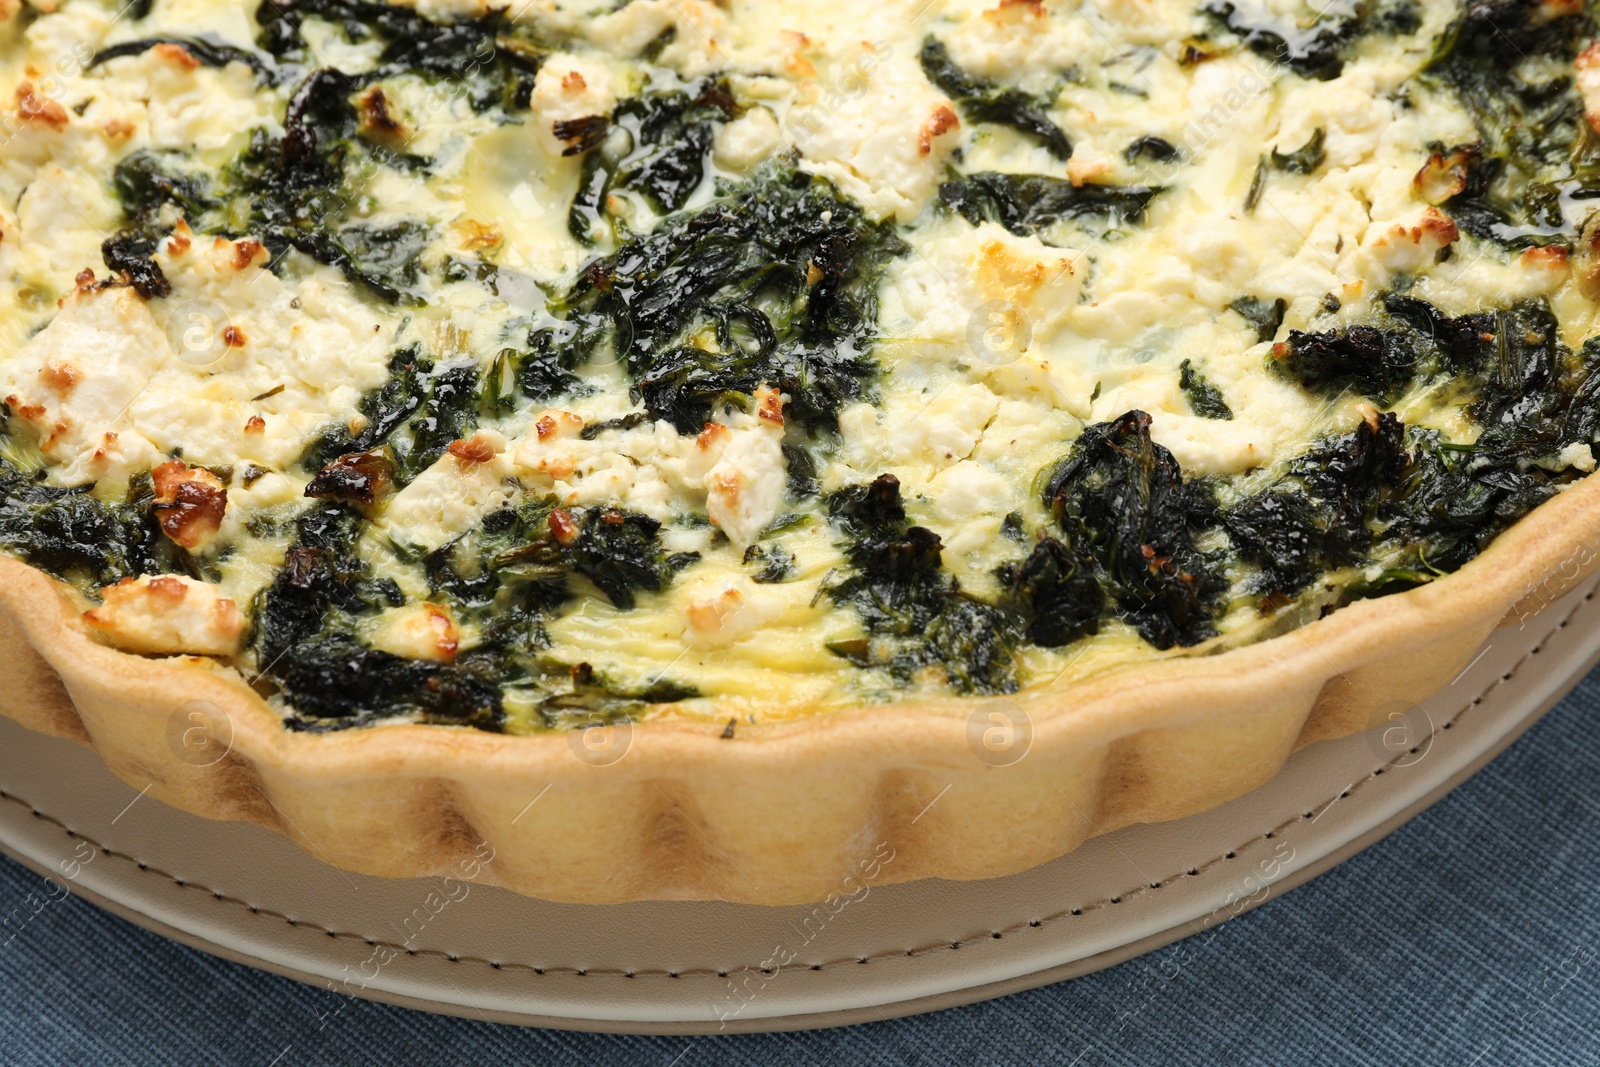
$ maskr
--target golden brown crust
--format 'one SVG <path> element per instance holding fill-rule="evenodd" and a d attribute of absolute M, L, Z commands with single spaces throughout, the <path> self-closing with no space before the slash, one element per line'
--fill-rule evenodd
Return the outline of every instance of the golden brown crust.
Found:
<path fill-rule="evenodd" d="M 1532 614 L 1574 586 L 1600 557 L 1600 479 L 1589 478 L 1537 509 L 1457 574 L 1404 594 L 1356 604 L 1284 636 L 1230 651 L 1124 669 L 1069 688 L 1030 690 L 1002 702 L 970 700 L 858 709 L 762 727 L 666 721 L 619 729 L 606 748 L 582 733 L 511 737 L 463 729 L 401 725 L 316 735 L 291 733 L 241 678 L 204 661 L 152 660 L 121 653 L 97 641 L 58 582 L 21 563 L 0 558 L 0 711 L 30 728 L 90 743 L 122 779 L 181 809 L 215 818 L 248 820 L 281 831 L 326 862 L 380 876 L 445 874 L 484 841 L 496 852 L 489 874 L 508 889 L 555 900 L 596 903 L 672 897 L 784 905 L 826 898 L 884 842 L 896 851 L 887 879 L 991 877 L 1021 871 L 1069 851 L 1088 837 L 1132 823 L 1180 818 L 1215 806 L 1266 782 L 1298 746 L 1363 730 L 1447 684 L 1499 622 Z M 981 744 L 992 712 L 1030 742 L 998 759 Z"/>

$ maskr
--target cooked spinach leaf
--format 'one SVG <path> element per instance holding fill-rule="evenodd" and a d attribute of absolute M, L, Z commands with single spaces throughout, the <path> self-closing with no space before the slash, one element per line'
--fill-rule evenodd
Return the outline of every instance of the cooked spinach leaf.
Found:
<path fill-rule="evenodd" d="M 619 607 L 632 608 L 639 592 L 664 589 L 684 561 L 666 556 L 659 543 L 659 524 L 645 516 L 613 509 L 558 509 L 538 500 L 523 500 L 490 513 L 477 527 L 427 556 L 425 563 L 433 596 L 478 629 L 479 639 L 457 662 L 500 678 L 509 687 L 533 687 L 539 691 L 539 710 L 547 725 L 568 726 L 626 718 L 645 704 L 673 702 L 697 695 L 692 689 L 663 681 L 639 691 L 602 683 L 588 666 L 547 661 L 547 622 L 580 591 L 573 579 L 584 577 Z M 570 676 L 571 692 L 563 691 Z"/>
<path fill-rule="evenodd" d="M 851 606 L 860 615 L 868 637 L 829 645 L 831 651 L 860 666 L 881 668 L 905 682 L 922 670 L 934 667 L 957 692 L 1014 692 L 1018 687 L 1013 656 L 1023 628 L 1018 614 L 967 596 L 941 566 L 941 539 L 929 529 L 907 524 L 897 479 L 887 474 L 868 484 L 845 488 L 828 499 L 828 510 L 845 536 L 844 552 L 851 569 L 846 577 L 826 588 L 836 604 Z"/>
<path fill-rule="evenodd" d="M 174 45 L 181 48 L 203 66 L 217 68 L 236 62 L 244 64 L 254 71 L 259 81 L 268 84 L 279 84 L 282 74 L 268 59 L 253 52 L 204 37 L 192 37 L 161 35 L 116 44 L 100 50 L 93 55 L 88 65 L 90 70 L 116 58 L 139 55 L 159 45 Z"/>
<path fill-rule="evenodd" d="M 1036 175 L 1016 175 L 991 172 L 980 172 L 960 176 L 942 184 L 938 193 L 943 204 L 975 226 L 984 221 L 999 223 L 1018 236 L 1031 236 L 1062 220 L 1091 218 L 1102 220 L 1107 227 L 1113 228 L 1141 221 L 1150 200 L 1165 190 L 1157 186 L 1075 185 L 1067 179 Z"/>
<path fill-rule="evenodd" d="M 357 148 L 353 140 L 357 117 L 349 99 L 360 83 L 337 70 L 326 67 L 311 74 L 295 91 L 287 105 L 282 138 L 257 130 L 250 145 L 224 173 L 232 195 L 225 211 L 228 226 L 258 237 L 277 256 L 291 247 L 340 271 L 388 302 L 414 304 L 423 299 L 417 287 L 421 256 L 433 236 L 429 227 L 419 222 L 405 221 L 377 227 L 352 219 L 355 194 L 348 173 Z"/>
<path fill-rule="evenodd" d="M 1398 399 L 1417 373 L 1419 356 L 1408 333 L 1361 324 L 1333 330 L 1312 333 L 1291 329 L 1287 339 L 1273 346 L 1273 367 L 1313 392 L 1331 396 L 1349 389 L 1383 403 L 1391 403 Z"/>
<path fill-rule="evenodd" d="M 409 7 L 361 0 L 272 0 L 259 6 L 255 17 L 261 28 L 258 42 L 265 51 L 283 61 L 310 67 L 318 63 L 301 30 L 308 17 L 338 25 L 352 42 L 375 40 L 384 43 L 375 70 L 363 76 L 364 83 L 405 74 L 462 85 L 473 108 L 481 112 L 497 106 L 508 111 L 525 110 L 530 100 L 534 76 L 548 53 L 499 8 L 477 18 L 434 20 Z"/>
<path fill-rule="evenodd" d="M 1199 416 L 1210 419 L 1232 420 L 1233 413 L 1220 390 L 1193 367 L 1190 360 L 1186 359 L 1180 363 L 1180 387 L 1187 395 L 1191 409 Z"/>
<path fill-rule="evenodd" d="M 343 728 L 398 715 L 413 715 L 426 722 L 469 725 L 483 729 L 498 729 L 501 707 L 499 688 L 481 666 L 415 661 L 363 646 L 356 636 L 356 619 L 406 602 L 394 580 L 375 577 L 355 549 L 362 528 L 361 513 L 341 503 L 321 503 L 307 511 L 296 521 L 296 534 L 280 572 L 254 603 L 254 641 L 260 673 L 280 687 L 292 710 L 286 722 L 294 729 Z"/>
<path fill-rule="evenodd" d="M 924 40 L 920 54 L 922 68 L 929 80 L 949 96 L 971 121 L 1010 127 L 1037 140 L 1056 158 L 1066 161 L 1072 154 L 1072 145 L 1066 135 L 1046 114 L 1050 102 L 1015 89 L 1003 88 L 965 72 L 953 62 L 944 43 L 930 36 Z"/>
<path fill-rule="evenodd" d="M 1150 134 L 1139 138 L 1129 144 L 1123 154 L 1125 161 L 1132 164 L 1142 157 L 1159 162 L 1172 162 L 1183 158 L 1180 149 L 1165 139 Z"/>
<path fill-rule="evenodd" d="M 1256 329 L 1258 343 L 1273 341 L 1282 323 L 1287 307 L 1287 302 L 1281 298 L 1270 301 L 1251 296 L 1241 296 L 1229 304 L 1228 308 L 1241 316 Z"/>
<path fill-rule="evenodd" d="M 764 584 L 779 583 L 788 579 L 795 571 L 795 560 L 793 554 L 779 544 L 768 545 L 752 544 L 746 550 L 743 556 L 743 563 L 757 567 L 752 577 L 753 581 Z"/>
<path fill-rule="evenodd" d="M 308 447 L 301 459 L 302 467 L 315 472 L 341 456 L 365 452 L 387 445 L 393 455 L 395 479 L 402 487 L 435 462 L 453 441 L 465 437 L 476 424 L 482 398 L 479 369 L 475 363 L 438 367 L 414 346 L 398 350 L 391 358 L 387 381 L 360 401 L 361 429 L 353 431 L 344 423 L 329 428 Z"/>
<path fill-rule="evenodd" d="M 706 79 L 689 89 L 652 92 L 620 101 L 605 128 L 575 131 L 576 145 L 605 146 L 587 156 L 578 191 L 569 214 L 569 229 L 579 240 L 592 244 L 600 233 L 607 232 L 615 239 L 626 240 L 629 228 L 610 211 L 618 194 L 639 195 L 656 215 L 679 211 L 705 179 L 707 156 L 718 127 L 741 112 L 722 79 Z M 581 138 L 591 136 L 594 143 L 586 145 Z"/>
<path fill-rule="evenodd" d="M 90 495 L 94 485 L 65 488 L 44 485 L 40 475 L 0 456 L 0 548 L 60 578 L 79 583 L 86 593 L 129 577 L 193 571 L 185 553 L 164 536 L 151 509 L 153 495 L 148 474 L 134 480 L 122 502 L 107 502 Z"/>
<path fill-rule="evenodd" d="M 701 430 L 717 406 L 750 397 L 763 383 L 789 394 L 785 417 L 808 429 L 833 427 L 839 410 L 865 393 L 878 370 L 868 355 L 877 318 L 877 284 L 888 261 L 906 250 L 890 224 L 871 222 L 825 180 L 778 168 L 732 188 L 702 209 L 667 217 L 652 233 L 629 240 L 614 253 L 589 265 L 569 292 L 551 307 L 566 320 L 561 329 L 535 335 L 535 343 L 548 343 L 566 368 L 593 357 L 624 362 L 633 381 L 633 394 L 654 418 L 666 420 L 685 433 Z"/>
<path fill-rule="evenodd" d="M 1600 194 L 1600 167 L 1596 167 L 1596 141 L 1583 118 L 1583 107 L 1570 72 L 1580 44 L 1594 34 L 1595 22 L 1588 6 L 1553 7 L 1516 0 L 1473 0 L 1440 36 L 1426 72 L 1453 90 L 1476 124 L 1481 144 L 1436 152 L 1456 160 L 1464 173 L 1463 187 L 1442 205 L 1463 231 L 1516 249 L 1569 240 L 1576 235 L 1576 220 L 1566 218 L 1564 203 L 1575 193 Z M 1539 79 L 1532 56 L 1551 61 L 1557 72 Z"/>
<path fill-rule="evenodd" d="M 145 299 L 163 298 L 171 294 L 171 284 L 152 257 L 167 233 L 159 212 L 169 203 L 184 213 L 185 217 L 198 219 L 216 203 L 209 193 L 209 181 L 203 173 L 188 172 L 175 154 L 160 154 L 144 149 L 123 159 L 113 171 L 113 188 L 123 209 L 125 226 L 101 244 L 102 258 L 110 272 L 125 275 L 129 284 Z"/>
<path fill-rule="evenodd" d="M 1272 167 L 1280 171 L 1305 175 L 1310 175 L 1322 165 L 1326 158 L 1325 142 L 1326 138 L 1326 130 L 1319 126 L 1303 146 L 1287 153 L 1281 153 L 1273 148 L 1269 157 Z"/>
<path fill-rule="evenodd" d="M 276 577 L 257 597 L 253 609 L 253 640 L 261 672 L 276 679 L 300 647 L 325 634 L 348 626 L 349 619 L 405 603 L 403 595 L 392 579 L 375 577 L 355 549 L 362 525 L 360 513 L 344 503 L 316 503 L 296 520 L 294 540 Z"/>
<path fill-rule="evenodd" d="M 1318 10 L 1308 25 L 1302 25 L 1287 17 L 1269 17 L 1254 25 L 1237 4 L 1224 0 L 1209 0 L 1201 10 L 1219 27 L 1237 36 L 1244 47 L 1260 57 L 1283 65 L 1306 79 L 1326 81 L 1339 77 L 1352 45 L 1365 34 L 1409 35 L 1421 27 L 1421 15 L 1414 0 L 1400 0 L 1390 3 L 1352 3 L 1347 10 Z"/>
<path fill-rule="evenodd" d="M 1215 635 L 1214 617 L 1224 585 L 1215 561 L 1195 547 L 1195 531 L 1208 517 L 1209 505 L 1200 487 L 1185 483 L 1177 459 L 1150 438 L 1151 416 L 1132 410 L 1117 420 L 1087 426 L 1065 459 L 1047 475 L 1043 499 L 1075 560 L 1093 560 L 1096 576 L 1119 615 L 1155 647 L 1190 646 Z"/>
<path fill-rule="evenodd" d="M 1106 607 L 1105 593 L 1097 576 L 1093 559 L 1051 536 L 1043 535 L 1030 555 L 1021 563 L 1000 568 L 1000 580 L 1029 616 L 1025 634 L 1027 640 L 1043 647 L 1058 647 L 1097 633 Z"/>
<path fill-rule="evenodd" d="M 441 663 L 403 658 L 385 651 L 364 647 L 350 636 L 335 635 L 303 643 L 287 658 L 274 676 L 292 710 L 285 723 L 292 729 L 315 731 L 347 728 L 402 715 L 430 724 L 464 726 L 498 732 L 503 722 L 503 702 L 499 679 L 481 669 L 478 663 Z"/>
<path fill-rule="evenodd" d="M 1260 569 L 1244 583 L 1248 590 L 1266 597 L 1287 597 L 1301 591 L 1326 572 L 1360 562 L 1375 540 L 1371 525 L 1378 516 L 1379 505 L 1396 483 L 1406 462 L 1403 448 L 1404 428 L 1395 416 L 1386 412 L 1371 423 L 1364 422 L 1352 433 L 1325 438 L 1287 466 L 1282 476 L 1268 487 L 1240 501 L 1222 514 L 1222 521 L 1237 556 Z"/>

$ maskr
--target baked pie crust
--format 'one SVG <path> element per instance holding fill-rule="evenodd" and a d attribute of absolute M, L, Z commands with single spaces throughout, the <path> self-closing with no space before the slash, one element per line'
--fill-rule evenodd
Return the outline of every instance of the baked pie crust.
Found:
<path fill-rule="evenodd" d="M 183 810 L 272 827 L 337 866 L 384 876 L 438 875 L 493 850 L 486 877 L 518 892 L 586 904 L 672 897 L 777 904 L 819 900 L 870 868 L 876 881 L 1004 876 L 1064 854 L 1095 833 L 1205 811 L 1268 780 L 1297 747 L 1381 724 L 1450 682 L 1496 625 L 1538 611 L 1591 569 L 1600 539 L 1600 416 L 1600 212 L 1600 50 L 1587 6 L 1546 0 L 1272 6 L 1221 0 L 935 8 L 926 26 L 885 6 L 585 0 L 504 11 L 483 0 L 134 5 L 0 0 L 0 281 L 0 541 L 26 563 L 0 558 L 0 711 L 28 727 L 92 745 L 120 778 Z M 59 536 L 41 514 L 97 513 Z"/>
<path fill-rule="evenodd" d="M 239 676 L 197 659 L 153 660 L 114 650 L 97 639 L 56 581 L 24 564 L 0 558 L 0 648 L 6 681 L 0 712 L 30 728 L 89 744 L 121 779 L 184 811 L 274 828 L 324 861 L 361 873 L 393 877 L 443 876 L 485 842 L 495 853 L 483 877 L 516 892 L 569 903 L 613 903 L 644 899 L 702 899 L 776 905 L 823 900 L 887 844 L 896 859 L 879 870 L 881 884 L 931 877 L 968 880 L 1013 874 L 1065 854 L 1092 836 L 1134 823 L 1185 818 L 1236 797 L 1269 780 L 1297 748 L 1379 725 L 1449 683 L 1498 625 L 1517 625 L 1576 585 L 1600 555 L 1600 480 L 1587 478 L 1538 508 L 1456 573 L 1405 593 L 1360 602 L 1274 639 L 1212 655 L 1133 666 L 1060 690 L 1033 688 L 1007 698 L 1021 757 L 981 758 L 986 699 L 868 707 L 741 729 L 728 738 L 717 724 L 662 721 L 637 724 L 602 747 L 583 748 L 583 733 L 515 736 L 394 724 L 325 734 L 294 733 Z"/>

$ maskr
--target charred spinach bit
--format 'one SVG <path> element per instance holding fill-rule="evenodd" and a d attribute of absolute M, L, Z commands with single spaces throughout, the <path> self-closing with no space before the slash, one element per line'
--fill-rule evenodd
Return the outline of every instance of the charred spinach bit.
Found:
<path fill-rule="evenodd" d="M 365 425 L 357 432 L 342 424 L 331 427 L 309 446 L 300 462 L 306 470 L 319 471 L 341 456 L 367 452 L 388 444 L 393 457 L 395 481 L 403 487 L 439 459 L 452 442 L 463 437 L 475 425 L 482 399 L 477 364 L 469 363 L 438 368 L 413 345 L 399 350 L 391 357 L 388 380 L 357 404 Z"/>
<path fill-rule="evenodd" d="M 789 394 L 785 417 L 806 430 L 834 427 L 839 409 L 864 395 L 878 370 L 868 354 L 877 318 L 877 284 L 887 263 L 907 249 L 889 224 L 871 222 L 827 181 L 787 169 L 769 169 L 745 184 L 721 189 L 721 197 L 700 210 L 669 216 L 649 235 L 632 238 L 614 253 L 591 264 L 552 309 L 566 318 L 560 330 L 546 336 L 569 368 L 594 355 L 626 363 L 634 394 L 653 418 L 669 421 L 683 433 L 699 432 L 719 405 L 742 403 L 764 384 Z"/>
<path fill-rule="evenodd" d="M 0 456 L 0 547 L 29 563 L 89 591 L 137 576 L 191 572 L 185 553 L 163 535 L 150 507 L 154 497 L 147 474 L 134 479 L 123 502 L 107 502 L 90 495 L 94 485 L 66 488 L 44 485 L 41 472 L 28 471 Z"/>
<path fill-rule="evenodd" d="M 887 474 L 868 484 L 844 489 L 830 496 L 827 509 L 845 536 L 845 555 L 852 572 L 825 590 L 836 604 L 852 606 L 862 619 L 868 638 L 829 644 L 830 651 L 862 667 L 879 667 L 904 682 L 926 667 L 940 668 L 952 688 L 961 693 L 1014 692 L 1018 687 L 1013 656 L 1024 629 L 1017 614 L 962 594 L 958 583 L 942 570 L 940 537 L 929 529 L 907 524 L 897 479 Z"/>
<path fill-rule="evenodd" d="M 679 211 L 705 179 L 706 160 L 718 127 L 741 112 L 724 80 L 708 78 L 685 90 L 652 92 L 622 100 L 607 123 L 571 130 L 575 138 L 566 155 L 605 145 L 586 158 L 578 192 L 569 214 L 569 231 L 579 240 L 591 244 L 602 226 L 616 239 L 626 240 L 627 228 L 607 210 L 615 193 L 628 192 L 642 196 L 657 215 Z"/>
<path fill-rule="evenodd" d="M 379 448 L 367 452 L 349 453 L 330 462 L 317 473 L 306 486 L 303 495 L 308 498 L 337 501 L 361 507 L 371 507 L 385 494 L 393 480 L 393 460 L 387 449 Z"/>
<path fill-rule="evenodd" d="M 1075 185 L 1067 179 L 1036 175 L 1018 175 L 979 171 L 944 182 L 939 189 L 940 202 L 975 226 L 985 221 L 998 223 L 1019 236 L 1031 236 L 1065 219 L 1099 218 L 1111 229 L 1142 220 L 1150 200 L 1165 189 L 1158 186 Z"/>
<path fill-rule="evenodd" d="M 1349 389 L 1385 404 L 1396 401 L 1416 375 L 1419 357 L 1407 333 L 1362 324 L 1313 334 L 1291 329 L 1287 339 L 1273 346 L 1273 365 L 1280 373 L 1314 392 L 1332 396 Z"/>
<path fill-rule="evenodd" d="M 1287 307 L 1287 302 L 1281 298 L 1270 301 L 1251 296 L 1241 296 L 1229 304 L 1228 308 L 1241 316 L 1256 330 L 1258 343 L 1273 341 L 1282 323 Z"/>
<path fill-rule="evenodd" d="M 1286 153 L 1281 153 L 1276 149 L 1271 150 L 1269 158 L 1272 167 L 1279 171 L 1304 175 L 1311 175 L 1322 165 L 1326 158 L 1325 142 L 1326 138 L 1326 129 L 1318 126 L 1306 143 L 1299 148 Z"/>
<path fill-rule="evenodd" d="M 1186 359 L 1180 363 L 1180 387 L 1187 395 L 1191 409 L 1201 417 L 1218 420 L 1231 420 L 1234 416 L 1221 391 L 1193 367 L 1190 360 Z"/>
<path fill-rule="evenodd" d="M 1339 77 L 1351 45 L 1364 35 L 1375 33 L 1395 35 L 1414 33 L 1422 24 L 1415 0 L 1400 0 L 1388 4 L 1356 3 L 1349 12 L 1319 12 L 1308 27 L 1297 26 L 1292 19 L 1280 18 L 1275 25 L 1252 25 L 1234 3 L 1223 0 L 1210 0 L 1201 10 L 1218 26 L 1238 36 L 1245 47 L 1258 56 L 1282 64 L 1306 79 L 1326 81 Z"/>
<path fill-rule="evenodd" d="M 1565 217 L 1562 200 L 1575 192 L 1600 192 L 1595 140 L 1583 117 L 1583 105 L 1570 74 L 1555 75 L 1539 83 L 1528 79 L 1526 57 L 1545 57 L 1561 70 L 1570 71 L 1580 44 L 1593 35 L 1596 26 L 1587 4 L 1556 10 L 1522 0 L 1473 0 L 1441 35 L 1426 71 L 1453 89 L 1477 126 L 1481 146 L 1459 146 L 1448 154 L 1465 172 L 1465 187 L 1441 205 L 1465 232 L 1517 249 L 1571 239 L 1574 228 Z"/>
<path fill-rule="evenodd" d="M 1195 531 L 1209 524 L 1212 506 L 1200 484 L 1185 484 L 1178 462 L 1166 449 L 1150 440 L 1151 416 L 1135 409 L 1114 421 L 1090 425 L 1047 479 L 1044 499 L 1074 560 L 1092 560 L 1096 576 L 1119 615 L 1157 649 L 1194 645 L 1216 634 L 1213 617 L 1225 587 L 1215 561 L 1195 547 Z"/>
<path fill-rule="evenodd" d="M 303 22 L 314 17 L 340 26 L 351 42 L 375 39 L 385 44 L 374 72 L 364 76 L 370 82 L 409 73 L 428 80 L 458 83 L 466 87 L 468 101 L 480 113 L 496 106 L 508 111 L 527 110 L 535 76 L 547 53 L 537 42 L 522 36 L 503 8 L 479 17 L 437 22 L 410 8 L 365 0 L 271 0 L 260 5 L 255 16 L 261 28 L 258 43 L 267 52 L 280 59 L 308 66 L 316 60 L 302 34 Z"/>
<path fill-rule="evenodd" d="M 103 242 L 101 248 L 102 258 L 109 271 L 125 278 L 140 296 L 146 299 L 164 298 L 171 295 L 171 285 L 161 268 L 152 258 L 162 237 L 142 227 L 126 227 Z"/>
<path fill-rule="evenodd" d="M 204 67 L 220 68 L 234 62 L 245 64 L 256 74 L 258 81 L 271 85 L 280 84 L 282 74 L 272 62 L 255 53 L 211 38 L 159 35 L 109 46 L 95 53 L 87 66 L 92 69 L 114 59 L 139 55 L 159 45 L 174 45 L 180 47 Z"/>
<path fill-rule="evenodd" d="M 949 96 L 972 121 L 1010 127 L 1037 140 L 1056 158 L 1064 160 L 1070 157 L 1073 149 L 1067 135 L 1045 114 L 1050 102 L 1015 89 L 1006 89 L 967 73 L 954 63 L 943 43 L 930 36 L 924 40 L 920 54 L 922 68 L 929 81 Z"/>

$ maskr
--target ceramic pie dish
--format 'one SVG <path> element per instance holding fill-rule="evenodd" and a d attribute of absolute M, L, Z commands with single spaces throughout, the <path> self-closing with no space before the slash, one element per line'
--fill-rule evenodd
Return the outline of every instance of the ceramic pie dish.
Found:
<path fill-rule="evenodd" d="M 182 810 L 277 828 L 328 863 L 380 876 L 473 873 L 527 895 L 585 903 L 678 898 L 777 904 L 817 900 L 869 881 L 993 877 L 1033 867 L 1113 828 L 1199 813 L 1266 782 L 1297 747 L 1381 724 L 1452 679 L 1495 625 L 1550 603 L 1593 566 L 1600 406 L 1599 84 L 1588 8 L 1570 3 L 1394 3 L 1285 14 L 1247 4 L 1043 4 L 818 10 L 786 4 L 553 3 L 510 14 L 479 5 L 358 2 L 101 5 L 0 5 L 0 71 L 13 85 L 0 161 L 0 620 L 10 678 L 0 709 L 26 726 L 91 743 L 115 774 Z"/>

